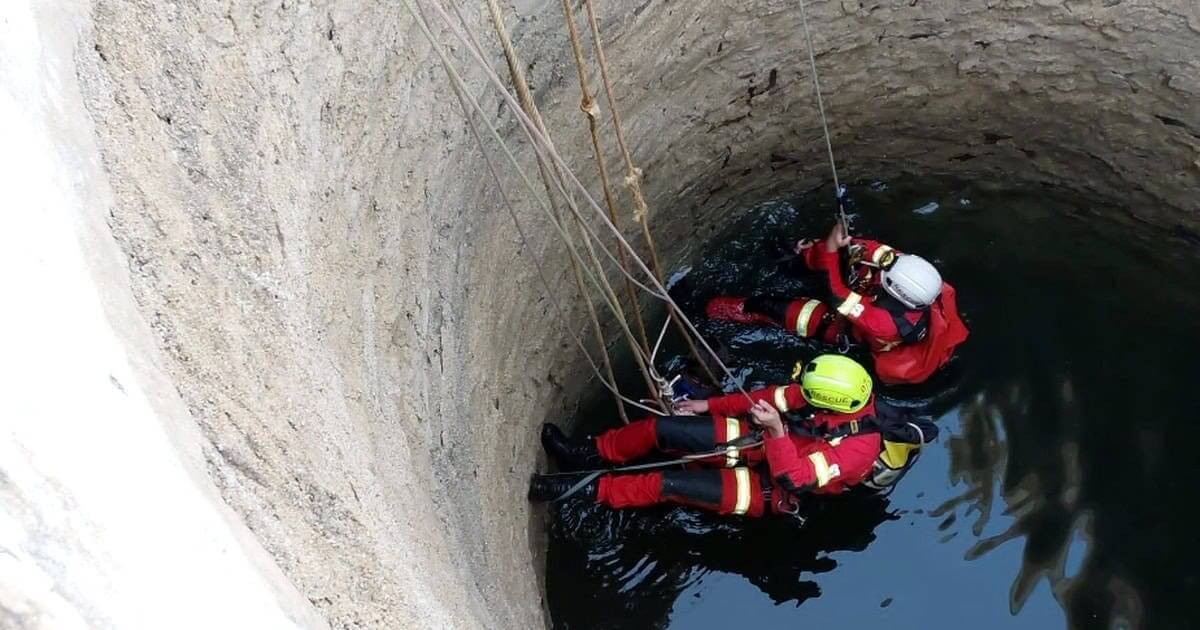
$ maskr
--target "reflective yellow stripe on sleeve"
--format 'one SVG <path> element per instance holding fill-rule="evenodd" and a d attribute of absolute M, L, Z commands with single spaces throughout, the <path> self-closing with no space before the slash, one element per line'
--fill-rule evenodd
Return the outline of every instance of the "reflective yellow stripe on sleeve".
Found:
<path fill-rule="evenodd" d="M 818 488 L 828 484 L 832 477 L 830 467 L 823 453 L 815 452 L 807 456 L 813 466 Z"/>
<path fill-rule="evenodd" d="M 726 432 L 725 441 L 730 442 L 740 437 L 740 424 L 736 418 L 726 418 Z M 731 468 L 737 465 L 739 457 L 739 450 L 735 447 L 729 446 L 726 450 L 726 466 Z"/>
<path fill-rule="evenodd" d="M 893 248 L 885 245 L 880 245 L 872 255 L 872 260 L 876 265 L 883 266 L 888 265 L 895 256 Z"/>
<path fill-rule="evenodd" d="M 851 316 L 855 309 L 860 303 L 862 299 L 861 295 L 855 292 L 850 292 L 848 295 L 837 308 L 838 312 L 844 316 Z"/>
<path fill-rule="evenodd" d="M 749 508 L 751 503 L 751 483 L 750 470 L 744 467 L 734 468 L 736 484 L 736 501 L 733 514 L 738 515 L 745 514 Z"/>
<path fill-rule="evenodd" d="M 796 333 L 802 337 L 807 336 L 806 332 L 808 327 L 809 321 L 817 307 L 822 303 L 818 300 L 810 299 L 804 305 L 798 316 L 795 329 Z"/>
<path fill-rule="evenodd" d="M 781 412 L 787 412 L 789 409 L 786 398 L 786 386 L 776 386 L 774 392 L 774 399 L 775 407 Z"/>

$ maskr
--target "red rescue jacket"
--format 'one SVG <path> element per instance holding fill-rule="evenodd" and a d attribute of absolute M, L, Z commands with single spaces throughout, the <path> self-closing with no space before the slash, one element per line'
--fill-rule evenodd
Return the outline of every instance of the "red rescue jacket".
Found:
<path fill-rule="evenodd" d="M 875 360 L 876 374 L 885 384 L 919 383 L 925 380 L 950 359 L 956 346 L 965 341 L 970 333 L 958 314 L 955 288 L 944 281 L 942 291 L 934 302 L 925 312 L 914 310 L 896 314 L 877 304 L 875 296 L 882 290 L 876 270 L 860 263 L 857 268 L 866 268 L 862 273 L 871 273 L 862 292 L 851 290 L 842 276 L 837 252 L 827 252 L 819 242 L 805 252 L 805 260 L 812 269 L 825 270 L 838 312 L 851 322 L 851 333 L 855 340 L 869 347 Z M 873 241 L 855 240 L 865 249 L 861 260 L 869 260 L 878 264 L 887 264 L 897 252 L 891 248 Z M 913 326 L 925 319 L 926 333 L 916 343 L 906 343 L 897 322 L 899 316 Z"/>
<path fill-rule="evenodd" d="M 818 271 L 833 271 L 837 273 L 846 272 L 845 285 L 861 292 L 866 292 L 881 286 L 879 269 L 890 264 L 900 252 L 889 246 L 877 241 L 858 238 L 853 238 L 848 250 L 850 254 L 846 260 L 848 268 L 842 270 L 840 257 L 834 259 L 836 264 L 829 266 L 823 247 L 823 242 L 818 242 L 803 252 L 803 260 L 808 268 Z"/>
<path fill-rule="evenodd" d="M 775 485 L 789 493 L 812 492 L 822 494 L 836 494 L 860 483 L 866 478 L 881 450 L 881 439 L 878 433 L 864 433 L 828 441 L 821 438 L 790 434 L 777 438 L 766 437 L 763 446 L 770 476 Z M 769 387 L 748 392 L 753 401 L 766 401 L 782 413 L 806 410 L 809 406 L 798 384 Z M 708 398 L 710 415 L 731 417 L 748 414 L 753 403 L 740 393 Z M 853 414 L 844 414 L 817 409 L 810 421 L 815 429 L 830 429 L 875 413 L 874 396 L 863 409 Z"/>

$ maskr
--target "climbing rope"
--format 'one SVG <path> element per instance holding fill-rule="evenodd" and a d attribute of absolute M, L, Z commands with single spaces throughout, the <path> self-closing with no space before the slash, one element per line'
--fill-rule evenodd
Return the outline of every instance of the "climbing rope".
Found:
<path fill-rule="evenodd" d="M 487 6 L 508 66 L 513 85 L 522 107 L 531 117 L 540 130 L 546 131 L 543 119 L 533 99 L 526 80 L 516 58 L 516 53 L 503 22 L 500 8 L 495 0 L 487 0 Z M 603 331 L 593 305 L 588 297 L 582 274 L 575 258 L 570 256 L 569 261 L 572 268 L 572 274 L 581 298 L 586 303 L 589 319 L 606 374 L 613 387 L 618 414 L 623 423 L 628 424 L 629 420 L 620 396 L 616 389 L 616 380 Z M 555 203 L 549 174 L 544 160 L 538 155 L 537 162 L 540 176 L 548 198 L 554 209 L 559 221 L 561 221 L 562 211 Z"/>
<path fill-rule="evenodd" d="M 567 165 L 548 137 L 540 132 L 506 88 L 480 52 L 472 46 L 468 38 L 438 3 L 432 2 L 432 7 L 453 34 L 463 45 L 478 67 L 483 71 L 486 78 L 498 92 L 513 116 L 520 122 L 525 135 L 537 150 L 543 151 L 560 169 L 567 181 L 579 194 L 596 215 L 601 223 L 611 231 L 620 246 L 628 252 L 637 269 L 649 279 L 652 289 L 644 287 L 652 295 L 665 302 L 668 308 L 672 309 L 686 328 L 709 354 L 727 377 L 748 400 L 749 396 L 730 370 L 682 311 L 659 280 L 640 258 L 571 169 Z M 441 44 L 433 35 L 427 24 L 423 24 L 422 31 L 441 58 L 445 53 Z M 420 20 L 424 17 L 416 8 L 423 5 L 423 0 L 404 0 L 407 6 Z M 489 125 L 513 165 L 519 169 L 517 162 L 493 128 Z M 461 83 L 461 78 L 446 58 L 443 64 L 449 74 Z M 481 115 L 487 116 L 468 92 L 467 98 Z M 527 186 L 532 187 L 532 183 L 523 175 L 522 180 Z M 571 204 L 573 213 L 578 210 Z M 566 191 L 562 190 L 567 199 Z"/>
<path fill-rule="evenodd" d="M 596 104 L 588 84 L 582 49 L 569 0 L 562 0 L 562 6 L 572 46 L 581 94 L 580 109 L 587 118 L 595 162 L 597 166 L 606 207 L 611 221 L 617 223 L 616 203 L 612 194 L 611 185 L 603 154 L 598 128 L 599 109 Z M 630 305 L 633 310 L 643 348 L 649 354 L 649 343 L 644 323 L 641 318 L 637 299 L 631 284 L 626 282 Z M 627 256 L 623 250 L 619 250 L 623 269 L 628 269 Z"/>
<path fill-rule="evenodd" d="M 551 287 L 541 260 L 532 253 L 527 235 L 508 196 L 504 191 L 494 163 L 488 154 L 471 111 L 467 104 L 467 100 L 471 100 L 477 111 L 483 112 L 465 90 L 465 85 L 456 73 L 451 73 L 453 90 L 467 120 L 471 133 L 483 153 L 486 166 L 500 194 L 502 202 L 515 225 L 523 250 L 529 252 L 541 283 L 558 317 L 584 355 L 593 372 L 604 385 L 620 401 L 656 415 L 663 415 L 661 411 L 654 409 L 621 395 L 609 371 L 609 380 L 605 378 L 580 337 L 570 325 L 563 308 Z M 419 26 L 431 38 L 432 34 L 425 19 L 414 10 Z M 449 72 L 453 69 L 443 50 L 436 50 L 443 66 Z M 484 123 L 497 141 L 503 142 L 497 130 L 483 117 Z"/>
<path fill-rule="evenodd" d="M 617 249 L 620 256 L 618 267 L 626 277 L 625 285 L 640 335 L 640 348 L 630 332 L 623 313 L 615 305 L 613 312 L 621 324 L 647 386 L 647 390 L 656 396 L 665 411 L 673 408 L 672 382 L 661 376 L 655 368 L 653 356 L 649 354 L 648 342 L 635 295 L 629 279 L 627 257 L 623 249 Z M 574 17 L 569 3 L 563 2 L 563 9 L 571 39 L 581 88 L 581 110 L 587 115 L 594 156 L 599 171 L 610 222 L 615 225 L 617 220 L 615 207 L 598 131 L 598 110 L 587 83 L 587 76 L 578 34 L 574 27 Z M 500 34 L 511 73 L 517 65 L 514 61 L 511 45 L 504 43 L 506 33 L 499 15 L 498 5 L 489 4 L 494 26 Z M 603 289 L 612 305 L 619 302 L 595 258 L 591 241 L 585 241 L 594 263 L 601 272 L 599 276 L 604 285 Z M 469 24 L 457 7 L 453 8 L 480 56 L 483 50 L 472 35 Z M 680 327 L 698 361 L 699 354 L 686 331 Z M 548 135 L 544 125 L 540 124 L 540 116 L 533 116 L 543 135 Z M 700 363 L 715 384 L 716 381 L 707 365 Z M 649 241 L 643 212 L 641 223 Z M 657 264 L 657 257 L 650 239 L 650 246 Z M 672 311 L 671 321 L 679 322 Z M 625 160 L 631 164 L 627 151 Z M 656 276 L 662 276 L 656 268 Z M 607 86 L 611 97 L 611 86 Z M 556 174 L 562 175 L 555 169 Z"/>
<path fill-rule="evenodd" d="M 554 146 L 552 141 L 533 126 L 531 121 L 522 111 L 484 58 L 480 50 L 471 48 L 468 38 L 451 20 L 443 8 L 434 2 L 432 6 L 449 28 L 452 34 L 464 44 L 476 63 L 484 72 L 486 77 L 498 91 L 512 113 L 522 125 L 526 136 L 536 147 L 540 147 L 559 167 L 572 185 L 599 219 L 613 234 L 619 245 L 627 251 L 640 272 L 648 278 L 654 289 L 642 287 L 672 308 L 684 324 L 712 357 L 715 362 L 742 393 L 746 393 L 729 369 L 682 311 L 659 280 L 640 258 L 617 228 L 607 217 L 591 194 L 565 162 Z M 435 41 L 434 46 L 441 45 Z"/>
<path fill-rule="evenodd" d="M 626 293 L 634 310 L 635 323 L 641 335 L 640 345 L 629 330 L 624 312 L 590 241 L 585 241 L 589 257 L 597 272 L 596 276 L 602 283 L 602 290 L 624 332 L 648 391 L 655 392 L 661 379 L 654 371 L 649 358 L 649 349 L 644 327 L 637 307 L 636 294 L 628 276 L 625 280 Z M 488 4 L 494 28 L 501 42 L 511 75 L 523 108 L 530 116 L 543 134 L 549 135 L 538 109 L 532 98 L 520 67 L 516 60 L 516 54 L 507 33 L 499 7 L 494 0 L 489 0 Z M 554 205 L 554 198 L 547 169 L 540 153 L 538 159 L 539 170 L 550 201 Z M 608 189 L 606 173 L 601 162 L 601 176 L 605 183 L 605 194 L 609 204 L 610 215 L 616 220 Z M 618 250 L 619 257 L 618 266 L 627 273 L 628 263 L 624 250 Z M 482 53 L 482 48 L 472 32 L 468 30 L 472 45 Z M 599 327 L 587 297 L 581 286 L 582 297 L 588 304 L 598 331 Z M 463 25 L 467 23 L 459 8 L 454 6 L 455 13 Z M 561 173 L 556 166 L 551 166 L 554 176 L 561 179 Z M 598 140 L 593 129 L 593 144 L 598 155 Z M 622 419 L 626 424 L 628 420 L 623 408 L 618 408 Z M 581 230 L 586 229 L 578 219 L 577 224 Z M 607 364 L 608 354 L 605 348 L 604 355 Z M 601 333 L 597 332 L 597 338 L 602 339 Z"/>
<path fill-rule="evenodd" d="M 844 234 L 849 235 L 849 227 L 843 204 L 845 191 L 840 184 L 832 142 L 824 106 L 817 67 L 815 61 L 815 54 L 807 18 L 806 5 L 805 0 L 798 0 L 799 4 L 802 24 L 810 65 L 814 91 L 822 124 L 823 132 L 835 188 L 835 196 L 838 208 L 838 215 Z"/>
<path fill-rule="evenodd" d="M 580 256 L 560 223 L 556 221 L 548 205 L 537 195 L 532 183 L 528 176 L 517 162 L 515 157 L 503 141 L 495 127 L 484 118 L 484 122 L 492 136 L 497 142 L 508 161 L 521 178 L 529 191 L 533 194 L 539 205 L 547 215 L 551 222 L 559 232 L 560 236 L 565 241 L 572 256 L 578 263 L 582 263 Z M 443 61 L 444 67 L 448 68 L 455 88 L 461 91 L 465 90 L 465 84 L 460 76 L 453 69 L 447 56 Z M 482 114 L 483 111 L 478 102 L 469 93 L 465 93 L 466 99 L 470 101 L 474 109 Z M 585 267 L 584 271 L 594 286 L 599 286 L 591 271 Z M 427 27 L 428 23 L 423 23 L 422 27 Z M 485 152 L 485 160 L 489 159 Z M 459 92 L 456 96 L 463 96 Z M 468 121 L 474 123 L 469 117 Z"/>
<path fill-rule="evenodd" d="M 462 25 L 461 29 L 450 22 L 448 15 L 443 8 L 435 4 L 435 9 L 457 39 L 468 45 L 473 62 L 484 70 L 487 78 L 500 92 L 505 104 L 522 125 L 522 131 L 533 146 L 538 157 L 551 158 L 551 164 L 555 170 L 564 169 L 571 179 L 563 178 L 555 182 L 558 192 L 566 201 L 573 213 L 578 213 L 579 209 L 572 194 L 566 190 L 565 186 L 578 187 L 595 212 L 602 212 L 595 201 L 558 154 L 549 134 L 540 129 L 530 129 L 531 118 L 515 108 L 514 101 L 492 68 L 484 60 L 484 52 L 465 17 L 457 5 L 452 7 Z M 601 237 L 580 216 L 576 216 L 588 236 L 600 245 L 600 249 L 611 262 L 638 288 L 661 299 L 658 289 L 650 287 L 633 277 L 631 273 L 621 268 L 618 259 L 604 246 Z M 618 244 L 624 246 L 623 251 L 633 251 L 617 230 Z M 606 220 L 611 230 L 613 226 Z"/>
<path fill-rule="evenodd" d="M 634 218 L 639 223 L 651 260 L 651 267 L 656 277 L 661 280 L 663 276 L 655 243 L 648 225 L 648 209 L 640 185 L 642 170 L 635 166 L 626 141 L 609 74 L 609 70 L 592 1 L 585 0 L 584 4 L 598 64 L 618 146 L 626 169 L 625 183 L 631 194 L 634 204 Z M 720 383 L 706 362 L 701 359 L 700 353 L 689 333 L 672 311 L 668 309 L 668 314 L 685 341 L 693 358 L 701 367 L 712 384 Z M 563 0 L 564 8 L 573 45 L 576 50 L 580 48 L 573 18 L 567 0 Z M 582 85 L 585 80 L 580 53 L 576 53 L 576 61 Z"/>
<path fill-rule="evenodd" d="M 500 137 L 498 131 L 485 118 L 485 123 L 493 137 L 504 153 L 510 164 L 520 177 L 528 190 L 542 208 L 565 242 L 571 254 L 579 264 L 577 267 L 584 264 L 567 235 L 562 225 L 557 222 L 549 207 L 536 192 L 528 176 L 516 161 L 511 151 Z M 626 334 L 631 336 L 621 315 L 620 308 L 615 302 L 615 297 L 610 288 L 606 292 L 602 287 L 601 283 L 588 267 L 583 267 L 588 278 L 607 300 L 608 305 L 614 312 L 618 320 L 626 329 Z M 461 76 L 451 66 L 444 64 L 452 78 L 456 86 L 464 85 Z M 611 384 L 605 382 L 606 387 L 621 399 L 627 402 L 633 402 L 628 398 L 620 395 L 615 386 L 615 379 Z M 466 96 L 476 111 L 483 112 L 477 100 L 468 94 Z M 591 247 L 591 241 L 584 240 L 587 244 L 594 263 L 600 265 Z M 642 405 L 634 403 L 637 407 L 662 415 L 660 411 L 652 410 Z M 655 382 L 662 381 L 661 377 L 656 377 Z"/>

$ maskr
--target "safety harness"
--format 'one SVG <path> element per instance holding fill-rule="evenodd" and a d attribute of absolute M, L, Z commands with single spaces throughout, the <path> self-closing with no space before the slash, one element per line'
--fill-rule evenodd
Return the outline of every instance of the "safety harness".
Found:
<path fill-rule="evenodd" d="M 875 414 L 856 419 L 829 429 L 815 426 L 810 415 L 791 413 L 784 414 L 791 433 L 824 440 L 835 444 L 848 437 L 871 433 L 879 433 L 881 438 L 881 450 L 862 485 L 877 492 L 891 492 L 900 480 L 916 463 L 923 445 L 934 442 L 938 435 L 938 427 L 928 417 L 910 417 L 882 402 L 877 401 Z"/>
<path fill-rule="evenodd" d="M 904 316 L 912 310 L 881 290 L 875 301 L 876 305 L 886 310 L 891 317 L 904 344 L 914 344 L 922 341 L 928 332 L 930 319 L 929 308 L 920 309 L 921 315 L 916 323 L 911 322 Z"/>

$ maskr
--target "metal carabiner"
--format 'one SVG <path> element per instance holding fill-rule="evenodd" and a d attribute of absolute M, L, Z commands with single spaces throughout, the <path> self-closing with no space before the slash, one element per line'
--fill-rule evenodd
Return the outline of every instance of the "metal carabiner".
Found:
<path fill-rule="evenodd" d="M 807 517 L 800 515 L 800 509 L 799 502 L 793 497 L 785 494 L 776 500 L 776 512 L 787 515 L 796 521 L 799 526 L 803 527 L 807 521 Z"/>

